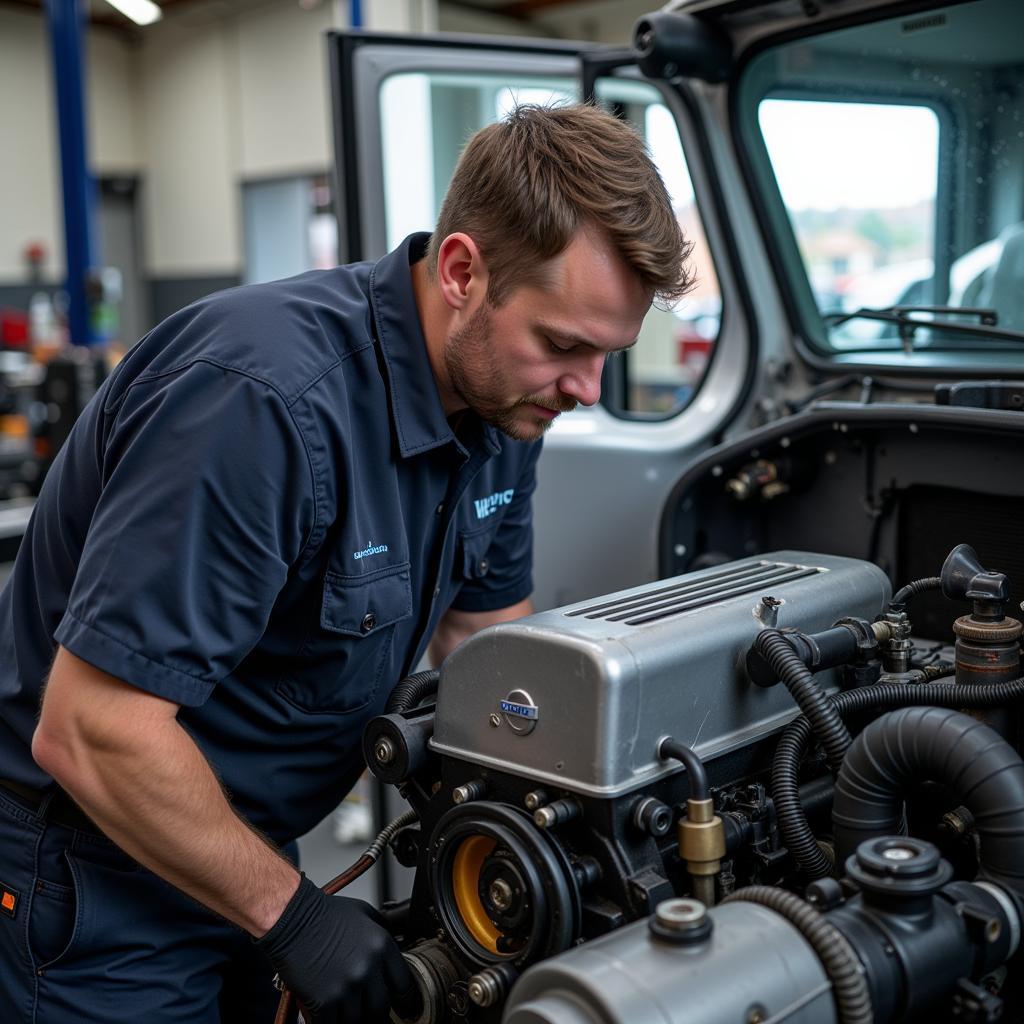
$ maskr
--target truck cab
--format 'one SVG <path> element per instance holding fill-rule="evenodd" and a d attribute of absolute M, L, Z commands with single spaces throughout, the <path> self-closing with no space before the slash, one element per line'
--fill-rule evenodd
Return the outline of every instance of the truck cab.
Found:
<path fill-rule="evenodd" d="M 866 558 L 898 577 L 934 557 L 966 520 L 980 553 L 1014 567 L 1023 557 L 1006 527 L 1020 498 L 1019 461 L 1010 438 L 1021 421 L 1024 296 L 1024 69 L 1013 48 L 1024 14 L 1012 0 L 949 4 L 841 0 L 821 5 L 782 0 L 685 0 L 641 19 L 620 48 L 548 40 L 337 33 L 330 40 L 342 259 L 378 257 L 408 232 L 432 224 L 461 145 L 471 132 L 520 103 L 592 100 L 630 122 L 643 137 L 668 186 L 691 249 L 697 285 L 674 309 L 652 308 L 634 351 L 608 362 L 600 405 L 562 417 L 546 440 L 537 495 L 536 604 L 551 607 L 813 536 L 815 549 Z"/>
<path fill-rule="evenodd" d="M 1012 0 L 951 3 L 868 0 L 680 0 L 641 18 L 620 47 L 554 41 L 336 33 L 330 40 L 341 239 L 347 259 L 376 257 L 434 218 L 463 140 L 519 103 L 593 101 L 631 123 L 648 144 L 689 242 L 697 285 L 676 307 L 651 309 L 634 350 L 606 364 L 601 403 L 561 417 L 546 438 L 535 501 L 537 615 L 474 636 L 442 665 L 436 700 L 373 720 L 364 743 L 371 771 L 409 799 L 420 819 L 397 842 L 415 876 L 410 900 L 391 908 L 424 992 L 423 1021 L 728 1024 L 995 1020 L 1024 1013 L 1013 964 L 1019 942 L 1020 888 L 987 859 L 996 841 L 980 819 L 1018 806 L 1009 792 L 980 804 L 960 783 L 989 756 L 963 746 L 975 729 L 1022 775 L 1019 714 L 1021 549 L 1024 322 L 1024 8 Z M 957 953 L 959 920 L 988 921 L 988 953 Z M 698 853 L 716 814 L 734 830 L 707 862 Z"/>

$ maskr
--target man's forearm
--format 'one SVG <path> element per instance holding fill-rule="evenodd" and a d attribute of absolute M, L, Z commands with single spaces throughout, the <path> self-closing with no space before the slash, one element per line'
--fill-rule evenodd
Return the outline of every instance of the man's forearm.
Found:
<path fill-rule="evenodd" d="M 264 934 L 275 922 L 300 882 L 297 870 L 238 817 L 229 804 L 213 772 L 193 740 L 173 717 L 140 715 L 129 730 L 66 715 L 49 724 L 44 701 L 44 713 L 33 744 L 34 755 L 113 841 L 139 862 L 214 911 L 256 936 Z M 117 690 L 105 713 L 112 719 L 123 715 L 133 696 Z"/>
<path fill-rule="evenodd" d="M 431 664 L 435 667 L 439 667 L 444 658 L 461 643 L 480 630 L 490 625 L 513 620 L 531 613 L 533 609 L 532 603 L 528 598 L 517 603 L 497 610 L 485 612 L 462 612 L 451 609 L 442 617 L 429 644 L 428 652 Z"/>

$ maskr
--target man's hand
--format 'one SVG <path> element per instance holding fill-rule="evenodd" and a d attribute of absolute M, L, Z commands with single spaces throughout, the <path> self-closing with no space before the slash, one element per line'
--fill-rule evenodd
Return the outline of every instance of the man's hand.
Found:
<path fill-rule="evenodd" d="M 300 886 L 273 928 L 257 941 L 290 991 L 294 993 L 303 1009 L 303 1015 L 316 1024 L 387 1024 L 390 1005 L 406 1018 L 416 1016 L 419 997 L 414 978 L 393 939 L 384 928 L 375 910 L 363 901 L 327 895 L 303 875 Z"/>

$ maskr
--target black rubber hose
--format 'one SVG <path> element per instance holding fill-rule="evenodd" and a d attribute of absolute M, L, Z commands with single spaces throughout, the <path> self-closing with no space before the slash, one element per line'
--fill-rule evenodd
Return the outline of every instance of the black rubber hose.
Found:
<path fill-rule="evenodd" d="M 783 842 L 792 853 L 800 868 L 814 879 L 832 876 L 832 864 L 819 847 L 806 819 L 799 795 L 799 766 L 810 744 L 813 733 L 807 718 L 802 717 L 793 721 L 785 730 L 776 749 L 772 767 L 772 795 Z M 829 698 L 839 714 L 844 716 L 859 711 L 873 709 L 881 710 L 918 705 L 955 708 L 968 707 L 981 708 L 1004 704 L 1024 697 L 1024 678 L 999 684 L 962 686 L 950 683 L 909 684 L 905 683 L 876 685 L 845 692 Z"/>
<path fill-rule="evenodd" d="M 923 592 L 941 589 L 941 577 L 929 577 L 914 581 L 899 589 L 893 596 L 889 604 L 890 610 L 902 610 L 906 603 L 911 597 Z"/>
<path fill-rule="evenodd" d="M 836 784 L 833 818 L 838 863 L 843 863 L 863 840 L 895 833 L 899 824 L 904 794 L 909 785 L 927 780 L 945 784 L 974 816 L 979 848 L 979 876 L 994 882 L 1024 898 L 1024 763 L 1013 747 L 989 726 L 959 711 L 932 707 L 895 710 L 868 725 L 851 746 Z"/>
<path fill-rule="evenodd" d="M 409 675 L 398 683 L 391 692 L 385 708 L 385 714 L 408 711 L 419 705 L 426 697 L 435 695 L 438 688 L 440 673 L 438 669 L 431 669 Z"/>
<path fill-rule="evenodd" d="M 688 775 L 690 786 L 690 799 L 697 800 L 709 799 L 710 791 L 707 773 L 705 766 L 693 749 L 670 737 L 661 742 L 658 749 L 659 757 L 664 758 L 673 758 L 683 763 Z"/>
<path fill-rule="evenodd" d="M 738 890 L 721 902 L 753 902 L 780 914 L 803 936 L 818 957 L 831 982 L 840 1024 L 872 1024 L 873 1016 L 870 992 L 862 965 L 846 937 L 815 908 L 794 894 L 770 886 L 754 886 Z"/>
<path fill-rule="evenodd" d="M 765 659 L 787 688 L 814 730 L 815 734 L 825 750 L 827 760 L 833 772 L 838 772 L 851 741 L 850 734 L 834 706 L 816 683 L 810 670 L 803 664 L 784 635 L 777 630 L 764 629 L 758 635 L 753 646 Z"/>

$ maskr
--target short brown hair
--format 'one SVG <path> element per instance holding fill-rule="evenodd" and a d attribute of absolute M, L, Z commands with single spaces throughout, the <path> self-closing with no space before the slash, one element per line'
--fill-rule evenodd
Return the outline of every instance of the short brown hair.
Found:
<path fill-rule="evenodd" d="M 516 286 L 537 281 L 540 267 L 567 247 L 581 226 L 592 225 L 600 230 L 653 296 L 670 303 L 692 288 L 694 277 L 685 264 L 693 245 L 684 239 L 665 187 L 638 134 L 631 126 L 592 104 L 554 106 L 520 105 L 506 118 L 475 133 L 463 151 L 446 194 L 428 252 L 429 272 L 435 273 L 439 248 L 444 239 L 456 231 L 468 234 L 479 247 L 489 270 L 488 300 L 498 306 Z"/>

